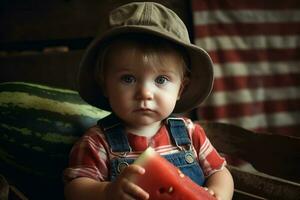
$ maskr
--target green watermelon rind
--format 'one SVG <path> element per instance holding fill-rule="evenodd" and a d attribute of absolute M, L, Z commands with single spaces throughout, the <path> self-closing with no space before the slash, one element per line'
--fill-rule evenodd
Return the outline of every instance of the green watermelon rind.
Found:
<path fill-rule="evenodd" d="M 100 119 L 108 115 L 110 113 L 89 105 L 81 99 L 77 92 L 70 90 L 50 87 L 37 84 L 17 82 L 0 83 L 0 170 L 4 171 L 5 168 L 20 174 L 27 174 L 34 179 L 34 177 L 44 177 L 49 180 L 60 179 L 63 168 L 67 166 L 69 152 L 72 146 L 84 132 L 88 127 L 93 125 Z"/>

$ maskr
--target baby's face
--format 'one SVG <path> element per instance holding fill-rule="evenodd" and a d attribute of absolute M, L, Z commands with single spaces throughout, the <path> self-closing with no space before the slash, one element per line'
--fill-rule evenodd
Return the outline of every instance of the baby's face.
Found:
<path fill-rule="evenodd" d="M 114 45 L 115 51 L 112 51 L 108 56 L 104 72 L 104 90 L 114 113 L 124 121 L 129 127 L 136 127 L 147 126 L 164 119 L 171 114 L 180 95 L 182 88 L 182 79 L 183 70 L 178 55 L 174 52 L 165 52 L 158 56 L 147 56 L 140 50 L 136 48 L 132 48 L 127 44 L 121 44 L 119 45 Z"/>

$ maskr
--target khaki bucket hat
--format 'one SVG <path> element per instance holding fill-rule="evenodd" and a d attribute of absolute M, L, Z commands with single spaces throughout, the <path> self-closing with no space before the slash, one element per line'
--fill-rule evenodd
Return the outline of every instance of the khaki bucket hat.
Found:
<path fill-rule="evenodd" d="M 103 110 L 111 111 L 111 109 L 107 99 L 103 94 L 99 82 L 95 78 L 95 68 L 98 63 L 98 56 L 100 51 L 104 48 L 107 43 L 120 35 L 133 33 L 138 34 L 146 34 L 158 37 L 163 38 L 180 46 L 185 49 L 189 57 L 190 80 L 181 97 L 177 102 L 173 113 L 180 113 L 188 111 L 196 107 L 208 96 L 211 91 L 213 83 L 213 67 L 211 59 L 205 50 L 195 45 L 191 44 L 186 26 L 178 16 L 171 10 L 160 4 L 152 2 L 134 2 L 119 7 L 109 13 L 109 29 L 99 36 L 94 39 L 88 47 L 81 61 L 78 78 L 78 88 L 80 96 L 88 103 Z"/>

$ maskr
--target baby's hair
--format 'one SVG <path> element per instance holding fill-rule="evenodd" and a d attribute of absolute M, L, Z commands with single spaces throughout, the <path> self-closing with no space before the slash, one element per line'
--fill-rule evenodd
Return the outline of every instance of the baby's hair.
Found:
<path fill-rule="evenodd" d="M 159 61 L 164 62 L 163 58 L 159 56 L 159 52 L 169 52 L 173 51 L 177 54 L 182 67 L 182 75 L 181 73 L 182 81 L 185 77 L 189 77 L 189 58 L 187 54 L 183 48 L 165 39 L 151 35 L 143 34 L 144 35 L 131 33 L 132 34 L 126 34 L 118 36 L 108 42 L 108 46 L 107 44 L 98 55 L 97 65 L 95 69 L 95 78 L 99 85 L 104 86 L 105 79 L 104 74 L 105 76 L 105 67 L 107 63 L 107 58 L 110 53 L 115 49 L 111 48 L 116 44 L 124 42 L 129 42 L 134 48 L 139 50 L 143 52 L 144 56 L 147 58 L 156 57 Z M 147 60 L 152 60 L 151 58 Z M 150 66 L 155 66 L 154 64 Z"/>

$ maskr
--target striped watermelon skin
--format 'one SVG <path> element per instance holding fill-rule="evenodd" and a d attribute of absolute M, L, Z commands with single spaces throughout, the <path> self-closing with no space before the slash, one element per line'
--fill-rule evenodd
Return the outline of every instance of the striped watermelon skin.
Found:
<path fill-rule="evenodd" d="M 23 189 L 25 194 L 34 199 L 40 198 L 47 190 L 43 188 L 51 188 L 50 194 L 54 194 L 55 188 L 62 193 L 62 170 L 66 167 L 68 160 L 68 155 L 73 144 L 84 132 L 89 127 L 95 124 L 100 119 L 109 114 L 108 112 L 100 110 L 85 103 L 80 97 L 77 92 L 69 90 L 56 88 L 35 84 L 19 82 L 8 82 L 0 84 L 0 171 L 4 173 L 8 180 L 12 180 Z M 28 186 L 28 182 L 37 184 Z M 36 192 L 38 187 L 40 192 Z M 54 197 L 50 195 L 49 199 Z M 56 200 L 60 198 L 55 196 Z"/>

